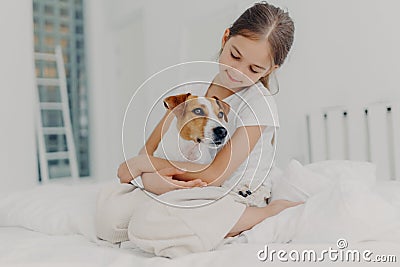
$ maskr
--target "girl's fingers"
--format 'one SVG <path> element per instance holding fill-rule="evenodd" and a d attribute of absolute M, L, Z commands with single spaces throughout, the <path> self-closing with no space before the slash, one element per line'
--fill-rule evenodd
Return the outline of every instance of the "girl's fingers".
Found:
<path fill-rule="evenodd" d="M 187 187 L 193 187 L 194 184 L 193 181 L 183 181 L 172 179 L 172 177 L 171 177 L 167 180 L 170 180 L 170 182 L 178 186 L 186 188 Z"/>
<path fill-rule="evenodd" d="M 203 184 L 202 180 L 198 179 L 195 180 L 187 181 L 172 180 L 172 182 L 176 185 L 186 188 L 198 187 L 203 186 Z"/>
<path fill-rule="evenodd" d="M 294 202 L 290 203 L 290 206 L 292 207 L 303 204 L 305 203 L 302 201 L 298 202 Z"/>
<path fill-rule="evenodd" d="M 186 182 L 182 181 L 178 181 L 174 180 L 174 183 L 179 186 L 185 188 L 192 187 Z"/>
<path fill-rule="evenodd" d="M 168 168 L 165 168 L 158 171 L 158 174 L 165 177 L 166 178 L 172 183 L 178 186 L 186 188 L 198 187 L 207 186 L 207 183 L 202 181 L 201 179 L 197 179 L 189 181 L 186 181 L 174 180 L 172 176 L 175 175 L 185 173 L 185 171 L 172 167 Z"/>
<path fill-rule="evenodd" d="M 197 179 L 193 180 L 197 182 L 195 183 L 199 186 L 207 186 L 207 183 L 203 181 L 200 179 Z"/>
<path fill-rule="evenodd" d="M 202 182 L 200 179 L 196 179 L 194 180 L 188 181 L 186 182 L 187 186 L 192 187 L 196 187 L 201 186 Z"/>

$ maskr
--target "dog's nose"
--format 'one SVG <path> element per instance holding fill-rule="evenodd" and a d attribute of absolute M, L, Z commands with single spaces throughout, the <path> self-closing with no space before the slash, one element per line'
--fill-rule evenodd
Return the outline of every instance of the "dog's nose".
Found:
<path fill-rule="evenodd" d="M 220 126 L 215 128 L 214 127 L 213 131 L 215 135 L 218 139 L 222 139 L 226 137 L 227 133 L 227 131 L 224 127 Z"/>

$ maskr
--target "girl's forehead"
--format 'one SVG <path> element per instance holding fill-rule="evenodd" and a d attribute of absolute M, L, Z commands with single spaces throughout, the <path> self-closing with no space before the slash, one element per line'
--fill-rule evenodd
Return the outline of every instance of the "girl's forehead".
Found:
<path fill-rule="evenodd" d="M 258 40 L 254 40 L 241 35 L 236 35 L 231 37 L 228 41 L 233 51 L 237 51 L 248 61 L 253 64 L 265 67 L 269 67 L 271 64 L 271 51 L 269 42 L 265 39 Z"/>

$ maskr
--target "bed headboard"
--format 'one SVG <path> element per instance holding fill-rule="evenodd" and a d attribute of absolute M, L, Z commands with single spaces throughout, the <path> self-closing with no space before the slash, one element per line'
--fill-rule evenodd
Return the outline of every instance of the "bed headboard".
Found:
<path fill-rule="evenodd" d="M 400 180 L 400 105 L 386 102 L 379 102 L 363 106 L 359 106 L 349 107 L 339 106 L 323 108 L 315 112 L 311 112 L 306 116 L 308 152 L 309 161 L 313 162 L 322 160 L 337 159 L 368 161 L 375 163 L 377 167 L 377 179 L 384 180 Z"/>

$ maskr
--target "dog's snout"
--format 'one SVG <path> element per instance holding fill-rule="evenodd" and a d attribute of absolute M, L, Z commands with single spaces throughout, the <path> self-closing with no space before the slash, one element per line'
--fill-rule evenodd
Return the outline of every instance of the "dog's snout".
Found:
<path fill-rule="evenodd" d="M 222 139 L 226 137 L 227 133 L 227 131 L 224 127 L 220 126 L 219 126 L 215 128 L 214 127 L 213 131 L 215 135 L 218 139 Z"/>

